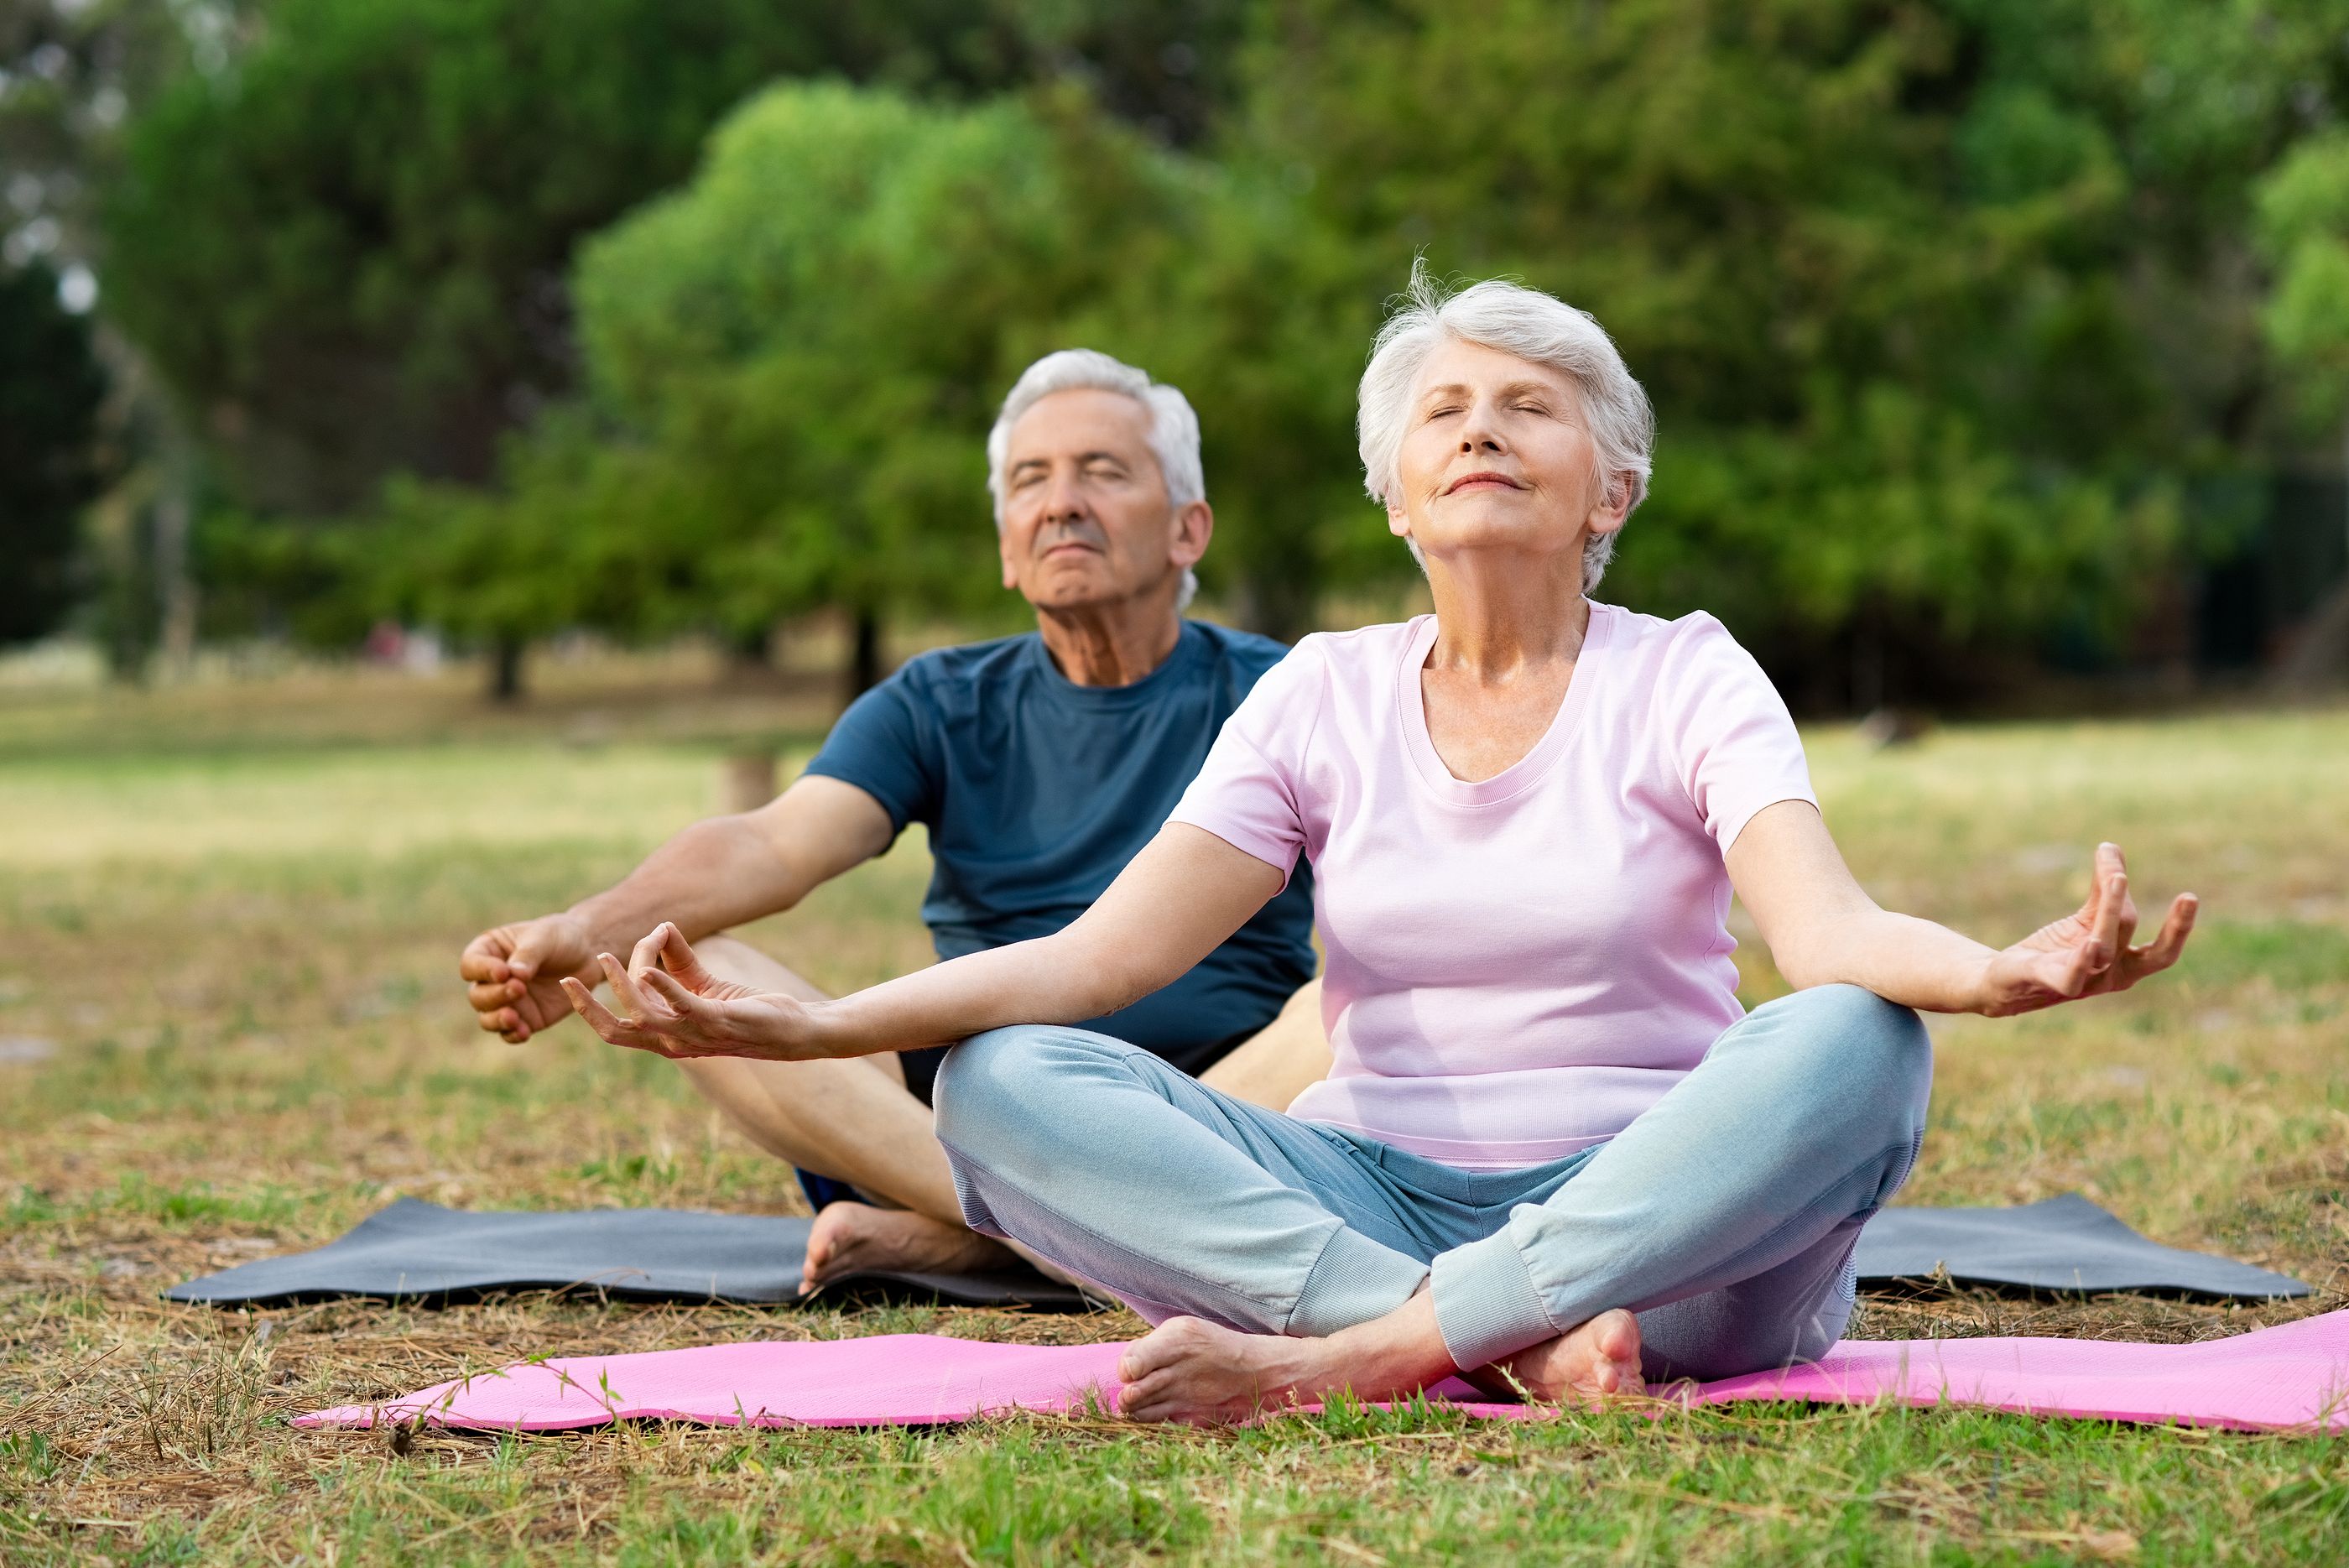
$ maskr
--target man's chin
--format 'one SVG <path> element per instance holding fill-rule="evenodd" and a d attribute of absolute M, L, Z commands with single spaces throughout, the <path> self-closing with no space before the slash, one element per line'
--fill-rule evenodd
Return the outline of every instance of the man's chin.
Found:
<path fill-rule="evenodd" d="M 1022 587 L 1023 596 L 1039 613 L 1070 614 L 1105 607 L 1131 597 L 1115 585 L 1088 574 L 1081 577 L 1071 573 L 1063 577 Z"/>

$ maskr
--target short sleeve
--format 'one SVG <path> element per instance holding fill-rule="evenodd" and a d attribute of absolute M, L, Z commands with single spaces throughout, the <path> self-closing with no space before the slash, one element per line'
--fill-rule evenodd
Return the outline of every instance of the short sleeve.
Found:
<path fill-rule="evenodd" d="M 874 797 L 889 814 L 895 831 L 902 832 L 909 821 L 933 822 L 936 815 L 941 771 L 933 723 L 926 722 L 926 707 L 904 670 L 858 697 L 843 714 L 805 771 L 809 774 L 833 777 L 860 787 Z"/>
<path fill-rule="evenodd" d="M 1796 800 L 1816 805 L 1800 738 L 1783 699 L 1759 665 L 1718 620 L 1701 612 L 1682 622 L 1658 693 L 1658 720 L 1670 738 L 1681 782 L 1710 835 L 1724 856 L 1753 815 L 1777 801 Z"/>
<path fill-rule="evenodd" d="M 1326 667 L 1310 637 L 1264 673 L 1222 728 L 1205 763 L 1167 819 L 1200 827 L 1283 872 L 1283 888 L 1307 841 L 1302 770 L 1326 688 Z"/>

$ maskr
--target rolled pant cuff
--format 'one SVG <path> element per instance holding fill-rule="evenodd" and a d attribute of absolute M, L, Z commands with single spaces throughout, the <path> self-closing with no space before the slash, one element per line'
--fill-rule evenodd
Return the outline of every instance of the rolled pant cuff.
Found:
<path fill-rule="evenodd" d="M 1407 1302 L 1427 1274 L 1427 1265 L 1348 1229 L 1336 1229 L 1307 1274 L 1283 1331 L 1291 1335 L 1321 1337 L 1386 1314 Z"/>
<path fill-rule="evenodd" d="M 1472 1370 L 1558 1335 L 1518 1249 L 1506 1230 L 1437 1255 L 1433 1263 L 1431 1292 L 1439 1331 L 1456 1368 Z"/>

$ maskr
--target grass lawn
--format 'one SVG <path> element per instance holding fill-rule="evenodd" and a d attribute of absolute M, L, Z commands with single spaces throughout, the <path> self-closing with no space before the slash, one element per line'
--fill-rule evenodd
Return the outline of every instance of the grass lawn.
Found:
<path fill-rule="evenodd" d="M 862 1313 L 602 1305 L 531 1298 L 438 1311 L 336 1303 L 251 1314 L 163 1305 L 156 1293 L 188 1274 L 328 1239 L 399 1194 L 475 1207 L 660 1205 L 791 1210 L 788 1177 L 727 1133 L 663 1062 L 605 1049 L 576 1024 L 516 1049 L 473 1032 L 452 969 L 458 947 L 481 925 L 568 902 L 714 805 L 719 740 L 750 732 L 810 733 L 820 706 L 684 697 L 648 680 L 615 694 L 556 689 L 522 720 L 495 719 L 451 686 L 343 675 L 136 697 L 0 689 L 0 1562 L 905 1561 L 1301 1561 L 2339 1562 L 2349 1553 L 2349 1446 L 2334 1438 L 2143 1429 L 1963 1413 L 1748 1407 L 1656 1418 L 1621 1412 L 1481 1427 L 1439 1414 L 1340 1412 L 1219 1434 L 1022 1417 L 936 1432 L 626 1430 L 521 1440 L 296 1432 L 300 1410 L 384 1396 L 524 1356 L 916 1330 L 1030 1341 L 1126 1337 L 1136 1321 L 897 1308 Z M 1833 728 L 1809 736 L 1828 817 L 1859 875 L 1884 901 L 2003 942 L 2075 903 L 2096 838 L 2125 844 L 2148 906 L 2186 887 L 2204 895 L 2204 926 L 2178 971 L 2130 995 L 2007 1023 L 1941 1020 L 1933 1126 L 1909 1201 L 2011 1202 L 2080 1189 L 2160 1241 L 2221 1251 L 2325 1286 L 2316 1303 L 2233 1310 L 2150 1300 L 1868 1299 L 1854 1331 L 1872 1337 L 2003 1332 L 2198 1340 L 2349 1302 L 2349 711 L 1952 730 L 1881 754 Z M 864 984 L 928 957 L 915 916 L 925 852 L 913 835 L 892 855 L 748 935 L 836 987 Z M 1783 987 L 1752 946 L 1741 954 L 1750 1001 Z"/>

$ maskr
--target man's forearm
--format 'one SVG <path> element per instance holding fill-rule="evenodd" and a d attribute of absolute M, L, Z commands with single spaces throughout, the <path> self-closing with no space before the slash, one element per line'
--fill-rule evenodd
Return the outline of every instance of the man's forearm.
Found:
<path fill-rule="evenodd" d="M 595 949 L 626 957 L 631 946 L 663 920 L 674 922 L 689 940 L 788 909 L 805 895 L 802 881 L 774 851 L 771 842 L 741 816 L 719 816 L 694 823 L 666 842 L 616 885 L 574 905 L 569 912 L 587 926 Z"/>

